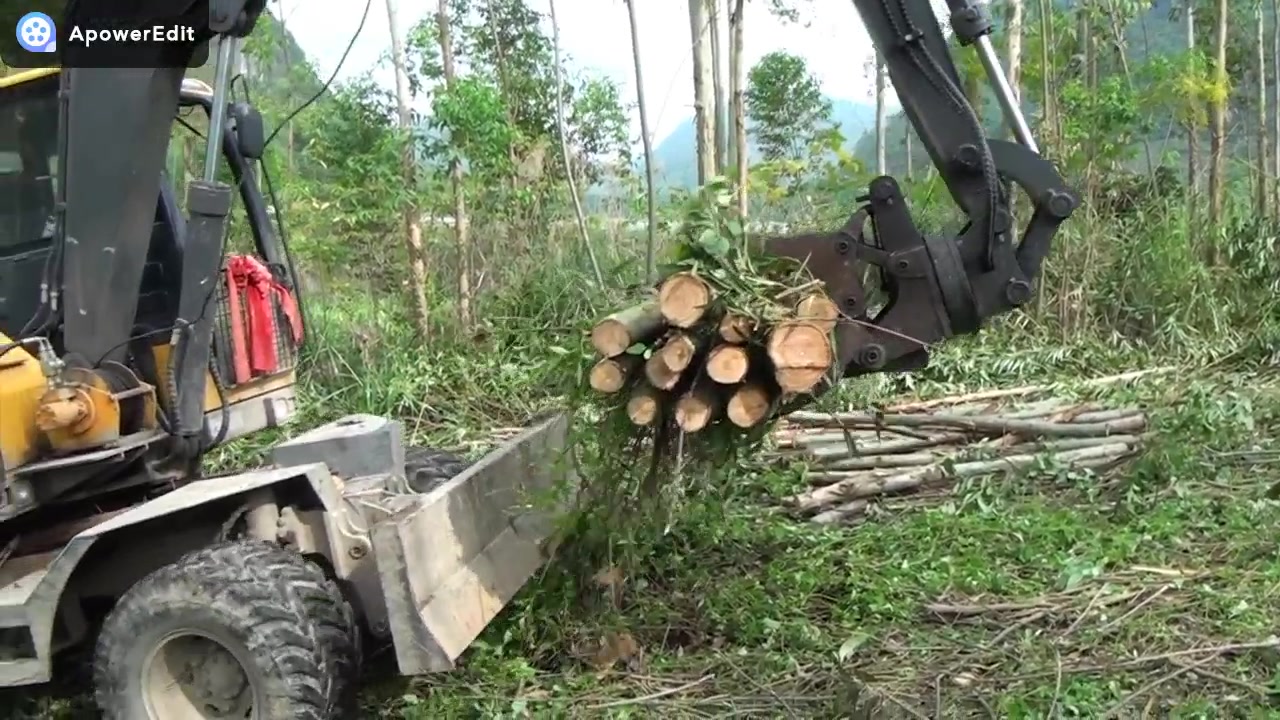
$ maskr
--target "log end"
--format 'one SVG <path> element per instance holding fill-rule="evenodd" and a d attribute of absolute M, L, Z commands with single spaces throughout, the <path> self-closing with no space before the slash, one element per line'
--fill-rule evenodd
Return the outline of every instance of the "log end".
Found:
<path fill-rule="evenodd" d="M 625 385 L 628 375 L 627 363 L 610 358 L 606 358 L 593 365 L 589 375 L 590 386 L 598 392 L 609 394 L 618 392 Z"/>
<path fill-rule="evenodd" d="M 702 397 L 690 395 L 682 398 L 677 402 L 675 413 L 676 424 L 685 432 L 694 433 L 701 431 L 710 423 L 714 416 L 714 405 Z"/>
<path fill-rule="evenodd" d="M 729 399 L 726 409 L 726 416 L 736 426 L 742 428 L 748 428 L 756 426 L 766 419 L 772 405 L 770 393 L 764 388 L 752 384 L 738 389 Z"/>
<path fill-rule="evenodd" d="M 683 370 L 673 370 L 665 360 L 661 354 L 655 353 L 645 362 L 644 371 L 647 379 L 653 387 L 663 390 L 669 390 L 675 386 L 679 380 Z"/>
<path fill-rule="evenodd" d="M 750 316 L 729 312 L 721 320 L 718 327 L 719 334 L 725 342 L 737 344 L 745 343 L 754 336 L 756 323 Z"/>
<path fill-rule="evenodd" d="M 591 332 L 591 343 L 596 352 L 606 358 L 612 358 L 622 354 L 630 347 L 631 343 L 630 333 L 624 324 L 612 318 L 607 318 L 594 326 Z"/>
<path fill-rule="evenodd" d="M 694 326 L 705 314 L 713 299 L 711 287 L 704 281 L 692 273 L 682 272 L 671 276 L 663 282 L 659 291 L 659 307 L 663 318 L 670 324 L 679 328 L 689 328 Z"/>
<path fill-rule="evenodd" d="M 715 348 L 709 353 L 706 364 L 707 375 L 714 381 L 721 384 L 736 384 L 742 381 L 746 376 L 750 366 L 749 355 L 745 348 L 735 345 L 722 345 Z"/>
<path fill-rule="evenodd" d="M 634 425 L 647 427 L 653 425 L 658 416 L 659 408 L 658 398 L 651 392 L 636 392 L 628 401 L 626 409 L 629 418 Z"/>
<path fill-rule="evenodd" d="M 787 321 L 776 326 L 770 335 L 767 347 L 768 355 L 775 368 L 775 379 L 784 393 L 793 394 L 808 392 L 820 383 L 832 366 L 834 356 L 828 334 L 815 324 L 807 321 Z"/>

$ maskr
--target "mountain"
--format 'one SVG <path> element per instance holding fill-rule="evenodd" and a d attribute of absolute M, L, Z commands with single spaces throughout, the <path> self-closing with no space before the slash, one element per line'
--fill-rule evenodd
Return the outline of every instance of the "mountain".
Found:
<path fill-rule="evenodd" d="M 661 187 L 692 188 L 696 186 L 697 173 L 696 156 L 696 138 L 693 118 L 689 117 L 674 131 L 654 147 L 655 177 Z M 852 149 L 859 138 L 875 125 L 875 106 L 843 99 L 828 98 L 832 104 L 832 117 L 846 140 L 846 147 Z M 749 154 L 753 162 L 760 160 L 759 151 L 749 139 Z"/>

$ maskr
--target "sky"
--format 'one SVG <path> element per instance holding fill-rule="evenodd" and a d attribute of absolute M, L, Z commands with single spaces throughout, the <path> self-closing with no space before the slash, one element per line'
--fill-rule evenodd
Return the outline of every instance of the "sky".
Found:
<path fill-rule="evenodd" d="M 764 2 L 748 1 L 744 29 L 744 59 L 748 68 L 770 51 L 782 50 L 804 57 L 828 96 L 856 101 L 873 102 L 874 79 L 869 68 L 875 51 L 850 0 L 803 0 L 800 23 L 786 23 L 769 15 Z M 661 141 L 692 114 L 691 32 L 687 0 L 639 0 L 636 5 L 644 83 L 650 125 L 655 141 Z M 599 73 L 617 82 L 625 99 L 635 99 L 635 82 L 627 11 L 623 0 L 555 0 L 562 53 L 572 67 Z M 326 79 L 333 71 L 359 23 L 366 4 L 360 0 L 325 3 L 322 12 L 310 0 L 271 0 L 270 5 Z M 385 0 L 373 0 L 365 26 L 337 78 L 350 79 L 376 67 L 374 78 L 388 87 L 395 86 L 388 58 L 390 41 Z M 425 0 L 397 1 L 400 34 L 435 10 L 436 3 Z M 534 8 L 549 15 L 549 0 L 531 0 Z M 639 140 L 639 117 L 633 112 L 633 136 Z M 896 110 L 896 98 L 890 98 L 890 107 Z M 727 30 L 721 33 L 727 49 Z"/>

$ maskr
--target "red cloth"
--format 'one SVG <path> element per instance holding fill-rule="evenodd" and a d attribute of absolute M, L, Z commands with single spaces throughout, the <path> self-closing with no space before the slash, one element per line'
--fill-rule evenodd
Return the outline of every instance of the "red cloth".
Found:
<path fill-rule="evenodd" d="M 258 258 L 247 255 L 235 255 L 228 259 L 227 272 L 231 287 L 231 295 L 236 298 L 228 309 L 233 312 L 232 333 L 236 333 L 238 296 L 243 293 L 247 310 L 249 331 L 248 346 L 248 372 L 254 375 L 271 373 L 278 370 L 275 303 L 277 299 L 289 322 L 292 339 L 295 345 L 301 342 L 303 330 L 295 298 L 287 288 L 275 280 L 268 268 Z M 237 351 L 236 382 L 243 382 L 239 376 L 242 369 L 238 361 L 241 352 Z"/>

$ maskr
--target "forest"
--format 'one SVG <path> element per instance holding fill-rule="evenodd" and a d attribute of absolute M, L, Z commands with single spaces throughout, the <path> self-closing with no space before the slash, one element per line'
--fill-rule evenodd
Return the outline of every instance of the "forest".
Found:
<path fill-rule="evenodd" d="M 615 528 L 590 573 L 554 560 L 484 634 L 455 673 L 405 682 L 378 677 L 375 651 L 365 699 L 367 718 L 673 717 L 1138 718 L 1273 717 L 1280 694 L 1276 528 L 1280 515 L 1280 19 L 1275 0 L 996 0 L 994 42 L 1041 148 L 1081 194 L 1082 206 L 1060 231 L 1033 302 L 974 336 L 949 342 L 923 371 L 852 379 L 776 430 L 768 447 L 704 478 L 682 478 L 663 517 Z M 809 0 L 691 0 L 671 45 L 691 52 L 685 103 L 693 105 L 698 189 L 655 184 L 647 102 L 638 37 L 671 30 L 637 25 L 633 0 L 615 4 L 635 47 L 632 89 L 563 58 L 554 0 L 440 0 L 419 24 L 400 26 L 395 0 L 370 4 L 364 23 L 392 23 L 394 88 L 365 75 L 329 84 L 274 15 L 245 44 L 244 84 L 274 133 L 265 163 L 301 274 L 308 321 L 298 429 L 356 411 L 398 417 L 414 440 L 474 457 L 578 392 L 590 326 L 653 281 L 689 217 L 718 202 L 740 217 L 748 233 L 837 229 L 878 174 L 899 177 L 916 218 L 929 230 L 954 229 L 960 215 L 906 119 L 889 109 L 893 86 L 881 67 L 853 68 L 877 88 L 875 125 L 863 137 L 847 137 L 803 56 L 778 51 L 745 68 L 744 5 L 764 2 L 779 22 L 804 23 Z M 870 440 L 880 453 L 858 453 L 830 440 L 821 412 L 858 416 L 876 410 L 902 419 L 900 431 Z M 994 138 L 1010 134 L 975 53 L 953 47 L 966 92 Z M 17 717 L 77 717 L 75 700 L 24 695 L 13 711 Z M 219 451 L 218 467 L 252 467 L 276 436 L 250 438 Z M 196 171 L 204 146 L 176 130 L 171 174 Z M 861 493 L 830 501 L 833 486 Z M 1011 446 L 1012 428 L 1035 439 Z"/>

